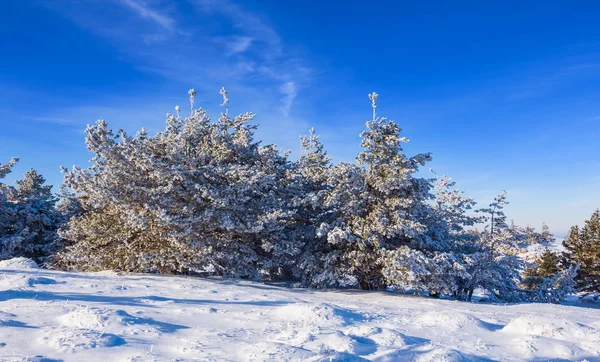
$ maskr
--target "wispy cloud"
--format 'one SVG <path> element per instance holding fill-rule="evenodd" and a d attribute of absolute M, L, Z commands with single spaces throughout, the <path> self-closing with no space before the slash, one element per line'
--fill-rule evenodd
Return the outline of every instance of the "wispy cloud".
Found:
<path fill-rule="evenodd" d="M 271 107 L 259 107 L 279 110 L 284 117 L 290 117 L 293 105 L 306 83 L 310 72 L 304 59 L 294 55 L 293 47 L 284 47 L 282 39 L 266 19 L 229 0 L 188 0 L 182 4 L 156 0 L 115 0 L 110 2 L 92 2 L 84 4 L 58 3 L 52 7 L 81 26 L 110 41 L 137 69 L 158 74 L 169 81 L 181 84 L 181 88 L 194 87 L 199 91 L 205 90 L 213 92 L 223 86 L 230 89 L 233 95 L 237 92 L 253 102 L 271 103 Z"/>
<path fill-rule="evenodd" d="M 222 44 L 227 50 L 227 55 L 232 55 L 245 52 L 251 47 L 254 38 L 249 36 L 229 36 L 231 37 L 218 38 L 218 42 Z"/>
<path fill-rule="evenodd" d="M 256 39 L 267 45 L 265 56 L 270 57 L 275 57 L 281 55 L 282 51 L 282 45 L 281 38 L 274 29 L 265 23 L 265 21 L 258 16 L 247 11 L 237 4 L 228 0 L 192 0 L 198 6 L 199 10 L 209 14 L 213 14 L 217 13 L 223 15 L 229 19 L 234 27 L 246 34 L 250 34 Z"/>
<path fill-rule="evenodd" d="M 134 0 L 120 0 L 120 3 L 124 5 L 132 10 L 141 17 L 154 22 L 161 27 L 169 31 L 173 31 L 174 29 L 175 20 L 172 18 L 153 9 L 147 5 L 144 1 Z"/>
<path fill-rule="evenodd" d="M 283 112 L 286 116 L 289 115 L 290 110 L 295 99 L 297 95 L 297 91 L 295 83 L 292 81 L 288 81 L 283 84 L 280 89 L 283 95 L 284 95 L 283 100 L 283 109 L 282 107 Z"/>

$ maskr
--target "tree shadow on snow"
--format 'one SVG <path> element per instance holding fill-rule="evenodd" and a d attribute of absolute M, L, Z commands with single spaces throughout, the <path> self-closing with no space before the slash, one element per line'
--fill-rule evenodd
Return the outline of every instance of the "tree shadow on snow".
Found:
<path fill-rule="evenodd" d="M 405 348 L 391 351 L 388 353 L 373 360 L 376 361 L 410 361 L 414 360 L 441 361 L 472 362 L 495 362 L 495 360 L 484 357 L 463 353 L 456 350 L 443 348 L 428 343 L 426 344 L 419 344 L 411 345 Z"/>
<path fill-rule="evenodd" d="M 191 328 L 187 326 L 157 321 L 153 319 L 149 318 L 139 317 L 134 316 L 122 310 L 119 310 L 115 313 L 121 317 L 122 317 L 122 321 L 128 324 L 133 325 L 140 324 L 149 325 L 154 327 L 161 332 L 166 333 L 172 333 L 176 332 L 181 329 L 186 329 Z"/>
<path fill-rule="evenodd" d="M 205 299 L 183 299 L 153 296 L 112 296 L 77 293 L 57 293 L 42 291 L 15 290 L 0 291 L 0 302 L 17 299 L 30 299 L 42 301 L 50 301 L 54 300 L 65 301 L 75 301 L 97 303 L 102 303 L 126 306 L 147 307 L 158 307 L 147 303 L 146 300 L 155 301 L 168 302 L 185 304 L 220 305 L 237 305 L 260 306 L 281 306 L 290 303 L 286 301 L 232 301 L 228 301 Z"/>
<path fill-rule="evenodd" d="M 39 327 L 33 326 L 31 326 L 25 323 L 15 320 L 0 320 L 0 327 L 11 327 L 22 328 L 35 329 Z"/>

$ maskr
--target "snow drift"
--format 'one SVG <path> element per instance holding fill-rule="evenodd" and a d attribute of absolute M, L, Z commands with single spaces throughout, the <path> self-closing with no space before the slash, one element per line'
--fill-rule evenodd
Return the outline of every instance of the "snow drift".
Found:
<path fill-rule="evenodd" d="M 280 288 L 272 285 L 227 279 L 204 279 L 155 275 L 119 275 L 113 272 L 91 273 L 73 273 L 40 269 L 25 258 L 0 262 L 0 361 L 163 361 L 167 360 L 238 361 L 477 361 L 503 360 L 514 361 L 549 360 L 600 361 L 600 310 L 596 304 L 559 305 L 537 304 L 502 305 L 480 304 L 420 298 L 381 292 L 341 291 L 322 291 Z"/>

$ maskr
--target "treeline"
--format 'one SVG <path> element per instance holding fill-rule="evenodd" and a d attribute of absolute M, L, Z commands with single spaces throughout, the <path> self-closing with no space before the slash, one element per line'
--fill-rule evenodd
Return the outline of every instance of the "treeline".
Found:
<path fill-rule="evenodd" d="M 361 134 L 361 148 L 355 163 L 332 163 L 314 130 L 301 139 L 302 155 L 294 161 L 274 145 L 263 145 L 254 139 L 253 113 L 229 117 L 227 92 L 222 88 L 224 112 L 213 122 L 202 108 L 194 109 L 195 91 L 190 90 L 191 115 L 181 118 L 179 106 L 167 119 L 165 130 L 150 136 L 143 128 L 133 137 L 120 130 L 114 134 L 102 120 L 86 128 L 86 145 L 93 155 L 91 168 L 66 170 L 59 198 L 51 193 L 43 178 L 32 169 L 15 187 L 0 183 L 0 257 L 27 256 L 51 267 L 85 271 L 107 270 L 212 275 L 257 279 L 293 279 L 307 287 L 358 287 L 364 289 L 409 289 L 434 296 L 445 295 L 469 301 L 477 288 L 486 291 L 496 300 L 558 302 L 576 286 L 583 291 L 599 291 L 600 259 L 600 216 L 598 210 L 581 230 L 574 228 L 564 243 L 567 252 L 560 255 L 547 251 L 534 263 L 523 259 L 523 250 L 533 243 L 548 244 L 554 240 L 546 228 L 541 232 L 508 224 L 502 207 L 507 203 L 504 191 L 486 208 L 475 210 L 475 201 L 462 193 L 448 177 L 424 178 L 416 174 L 432 157 L 428 154 L 406 156 L 401 145 L 406 142 L 397 123 L 377 116 L 377 93 L 369 94 L 374 115 Z M 0 167 L 0 179 L 6 175 L 17 160 Z M 475 225 L 485 225 L 479 232 Z"/>

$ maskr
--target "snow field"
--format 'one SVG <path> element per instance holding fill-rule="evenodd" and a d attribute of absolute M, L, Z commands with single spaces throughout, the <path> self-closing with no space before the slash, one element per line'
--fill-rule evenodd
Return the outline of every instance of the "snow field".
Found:
<path fill-rule="evenodd" d="M 0 361 L 359 361 L 545 361 L 549 360 L 600 361 L 600 309 L 589 303 L 573 305 L 524 304 L 508 305 L 479 304 L 403 296 L 381 292 L 341 291 L 322 291 L 281 288 L 273 285 L 226 279 L 206 279 L 152 275 L 120 275 L 114 272 L 90 273 L 72 273 L 40 269 L 23 258 L 0 262 Z"/>

